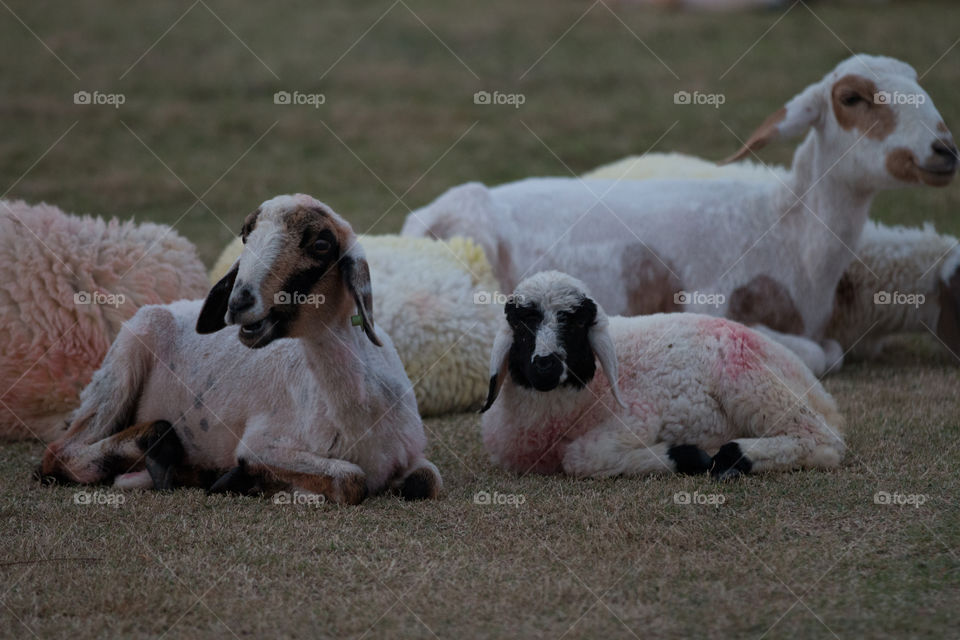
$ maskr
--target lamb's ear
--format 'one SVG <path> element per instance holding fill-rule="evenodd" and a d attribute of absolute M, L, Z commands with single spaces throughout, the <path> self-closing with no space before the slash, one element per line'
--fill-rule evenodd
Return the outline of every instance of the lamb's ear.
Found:
<path fill-rule="evenodd" d="M 196 330 L 198 334 L 209 334 L 223 329 L 226 325 L 225 317 L 228 309 L 228 302 L 239 270 L 239 261 L 237 261 L 228 273 L 212 287 L 205 300 L 197 321 Z"/>
<path fill-rule="evenodd" d="M 599 308 L 596 322 L 590 330 L 588 336 L 589 343 L 602 368 L 611 388 L 612 393 L 616 401 L 621 407 L 627 408 L 621 397 L 618 385 L 618 363 L 614 345 L 609 332 L 608 319 Z"/>
<path fill-rule="evenodd" d="M 376 346 L 383 346 L 374 330 L 372 292 L 369 266 L 362 248 L 359 243 L 355 242 L 341 258 L 340 265 L 342 277 L 345 285 L 355 301 L 360 323 L 368 339 Z"/>
<path fill-rule="evenodd" d="M 496 336 L 491 354 L 490 365 L 490 379 L 487 399 L 479 413 L 483 413 L 491 407 L 499 393 L 507 374 L 508 355 L 513 341 L 513 335 L 507 323 L 501 319 L 502 325 Z"/>
<path fill-rule="evenodd" d="M 792 137 L 802 134 L 821 118 L 827 105 L 822 81 L 810 86 L 786 103 L 786 105 L 769 116 L 750 136 L 741 149 L 718 164 L 723 165 L 738 161 L 762 148 L 775 139 Z"/>

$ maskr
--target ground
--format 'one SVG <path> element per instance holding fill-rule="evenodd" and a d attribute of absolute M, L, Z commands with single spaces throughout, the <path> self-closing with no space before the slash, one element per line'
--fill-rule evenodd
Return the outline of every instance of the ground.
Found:
<path fill-rule="evenodd" d="M 367 637 L 940 637 L 956 634 L 960 601 L 957 361 L 927 336 L 900 341 L 876 362 L 852 365 L 825 381 L 847 417 L 849 453 L 840 470 L 753 477 L 726 485 L 685 477 L 595 481 L 513 476 L 490 467 L 479 442 L 477 415 L 427 420 L 431 457 L 442 470 L 447 486 L 439 502 L 413 503 L 377 497 L 354 509 L 202 495 L 199 491 L 120 494 L 108 488 L 41 487 L 30 479 L 43 447 L 25 442 L 0 447 L 0 636 L 45 638 L 66 636 Z M 766 115 L 853 51 L 888 54 L 913 63 L 948 124 L 960 128 L 960 95 L 956 88 L 960 6 L 948 2 L 813 3 L 723 17 L 652 11 L 624 1 L 569 1 L 244 3 L 221 1 L 60 3 L 22 0 L 0 3 L 0 113 L 6 126 L 0 142 L 0 188 L 6 196 L 53 202 L 70 211 L 168 222 L 196 243 L 208 265 L 257 203 L 277 193 L 303 190 L 327 201 L 363 232 L 396 233 L 406 213 L 463 180 L 498 182 L 536 174 L 570 175 L 635 152 L 681 151 L 718 159 L 730 153 Z M 960 185 L 941 190 L 915 189 L 882 194 L 873 216 L 889 223 L 933 222 L 940 231 L 960 234 Z M 677 91 L 723 94 L 723 105 L 677 105 Z M 324 94 L 323 104 L 274 104 L 274 93 Z M 73 103 L 78 90 L 105 96 L 123 94 L 122 106 Z M 474 104 L 477 91 L 522 96 L 522 105 Z M 764 161 L 788 162 L 791 143 L 763 150 Z"/>

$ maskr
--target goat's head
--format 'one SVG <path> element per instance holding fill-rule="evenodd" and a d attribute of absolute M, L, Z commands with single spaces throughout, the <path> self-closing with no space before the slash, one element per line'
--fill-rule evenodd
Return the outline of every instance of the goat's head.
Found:
<path fill-rule="evenodd" d="M 260 348 L 279 338 L 303 336 L 316 331 L 316 325 L 337 326 L 351 321 L 354 307 L 358 315 L 354 317 L 372 343 L 381 345 L 374 331 L 369 270 L 363 251 L 350 225 L 326 205 L 307 195 L 299 195 L 279 196 L 265 202 L 244 221 L 241 233 L 245 246 L 240 258 L 227 275 L 212 288 L 204 304 L 197 323 L 198 333 L 209 333 L 222 329 L 228 324 L 240 326 L 239 338 L 247 347 Z"/>
<path fill-rule="evenodd" d="M 520 387 L 546 392 L 561 387 L 583 389 L 596 373 L 595 359 L 599 360 L 617 402 L 622 404 L 617 383 L 617 361 L 612 340 L 608 331 L 608 321 L 603 309 L 589 296 L 586 286 L 580 281 L 557 271 L 545 271 L 530 277 L 521 282 L 505 306 L 505 318 L 495 339 L 491 357 L 489 394 L 482 411 L 486 411 L 494 402 L 507 374 Z"/>
<path fill-rule="evenodd" d="M 912 182 L 942 187 L 950 183 L 958 167 L 958 152 L 952 136 L 929 96 L 919 85 L 915 70 L 906 63 L 887 57 L 855 55 L 840 64 L 820 81 L 808 87 L 767 119 L 750 137 L 742 148 L 724 162 L 738 161 L 776 138 L 800 135 L 812 127 L 816 136 L 818 151 L 825 155 L 822 171 L 835 173 L 866 189 L 889 188 Z"/>

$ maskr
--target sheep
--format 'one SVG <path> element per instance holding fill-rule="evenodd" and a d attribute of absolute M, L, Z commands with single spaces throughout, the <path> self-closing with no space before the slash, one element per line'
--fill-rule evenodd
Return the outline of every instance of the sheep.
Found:
<path fill-rule="evenodd" d="M 929 223 L 920 228 L 888 226 L 869 220 L 854 251 L 857 257 L 847 268 L 838 284 L 833 311 L 826 330 L 827 338 L 837 341 L 845 351 L 857 358 L 874 357 L 880 353 L 886 338 L 898 333 L 931 332 L 949 352 L 960 357 L 960 244 L 954 236 L 938 234 Z M 641 180 L 661 178 L 735 179 L 768 182 L 784 179 L 788 172 L 785 168 L 774 165 L 760 165 L 747 160 L 721 166 L 696 157 L 675 153 L 668 154 L 652 153 L 622 159 L 584 174 L 583 178 Z M 904 294 L 912 297 L 913 304 L 897 304 L 892 295 Z"/>
<path fill-rule="evenodd" d="M 469 239 L 453 238 L 446 242 L 394 235 L 361 236 L 371 274 L 371 280 L 378 292 L 377 322 L 391 337 L 408 376 L 412 380 L 420 414 L 425 417 L 478 409 L 485 397 L 487 381 L 485 360 L 492 344 L 499 315 L 497 305 L 491 304 L 499 288 L 481 248 Z M 225 248 L 209 274 L 214 283 L 225 274 L 240 255 L 243 245 L 238 238 Z"/>
<path fill-rule="evenodd" d="M 757 331 L 727 319 L 692 313 L 609 318 L 584 283 L 566 274 L 548 270 L 523 279 L 507 304 L 491 355 L 489 393 L 481 423 L 483 442 L 494 464 L 516 473 L 564 474 L 591 478 L 662 473 L 709 474 L 724 481 L 747 473 L 838 466 L 846 449 L 840 432 L 844 423 L 833 400 L 809 370 L 791 351 Z M 605 376 L 595 376 L 597 360 Z"/>
<path fill-rule="evenodd" d="M 245 219 L 241 235 L 246 247 L 228 274 L 211 288 L 206 300 L 143 307 L 123 329 L 82 397 L 67 434 L 47 447 L 40 470 L 43 477 L 85 483 L 113 481 L 116 486 L 166 489 L 191 479 L 225 471 L 208 489 L 244 493 L 260 487 L 285 487 L 321 495 L 335 503 L 358 504 L 368 495 L 391 489 L 408 498 L 436 498 L 442 482 L 437 468 L 423 456 L 426 440 L 412 389 L 387 333 L 374 326 L 369 267 L 351 226 L 328 206 L 304 194 L 269 199 Z M 227 324 L 240 326 L 238 331 L 222 331 Z"/>
<path fill-rule="evenodd" d="M 89 381 L 125 321 L 144 305 L 166 303 L 185 298 L 201 298 L 207 290 L 205 272 L 194 245 L 167 226 L 71 215 L 52 205 L 0 199 L 0 439 L 36 438 L 48 442 L 65 433 L 69 413 L 78 406 L 80 392 Z"/>
<path fill-rule="evenodd" d="M 464 234 L 483 246 L 502 286 L 512 288 L 528 273 L 546 269 L 564 270 L 584 280 L 610 312 L 628 315 L 684 310 L 732 318 L 759 329 L 793 348 L 814 372 L 821 374 L 843 361 L 841 345 L 825 337 L 838 282 L 853 256 L 873 198 L 880 190 L 910 184 L 949 185 L 957 169 L 957 150 L 949 131 L 909 65 L 890 58 L 858 55 L 843 62 L 821 80 L 809 86 L 764 122 L 728 161 L 740 160 L 776 138 L 810 132 L 796 151 L 791 171 L 775 183 L 722 180 L 609 181 L 574 178 L 534 178 L 490 188 L 474 182 L 456 187 L 407 217 L 403 234 L 441 238 Z"/>

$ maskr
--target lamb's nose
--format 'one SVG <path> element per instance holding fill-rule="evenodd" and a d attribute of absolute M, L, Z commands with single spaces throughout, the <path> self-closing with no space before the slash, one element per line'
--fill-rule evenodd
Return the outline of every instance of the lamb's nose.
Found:
<path fill-rule="evenodd" d="M 958 158 L 958 149 L 954 143 L 941 140 L 937 140 L 932 145 L 932 149 L 935 155 L 950 165 L 956 165 Z"/>
<path fill-rule="evenodd" d="M 533 369 L 539 374 L 546 374 L 557 371 L 561 366 L 559 359 L 552 355 L 548 356 L 535 356 L 533 360 Z"/>
<path fill-rule="evenodd" d="M 230 298 L 228 306 L 230 312 L 235 315 L 248 310 L 254 306 L 255 302 L 254 296 L 248 287 L 243 287 L 234 293 Z"/>

